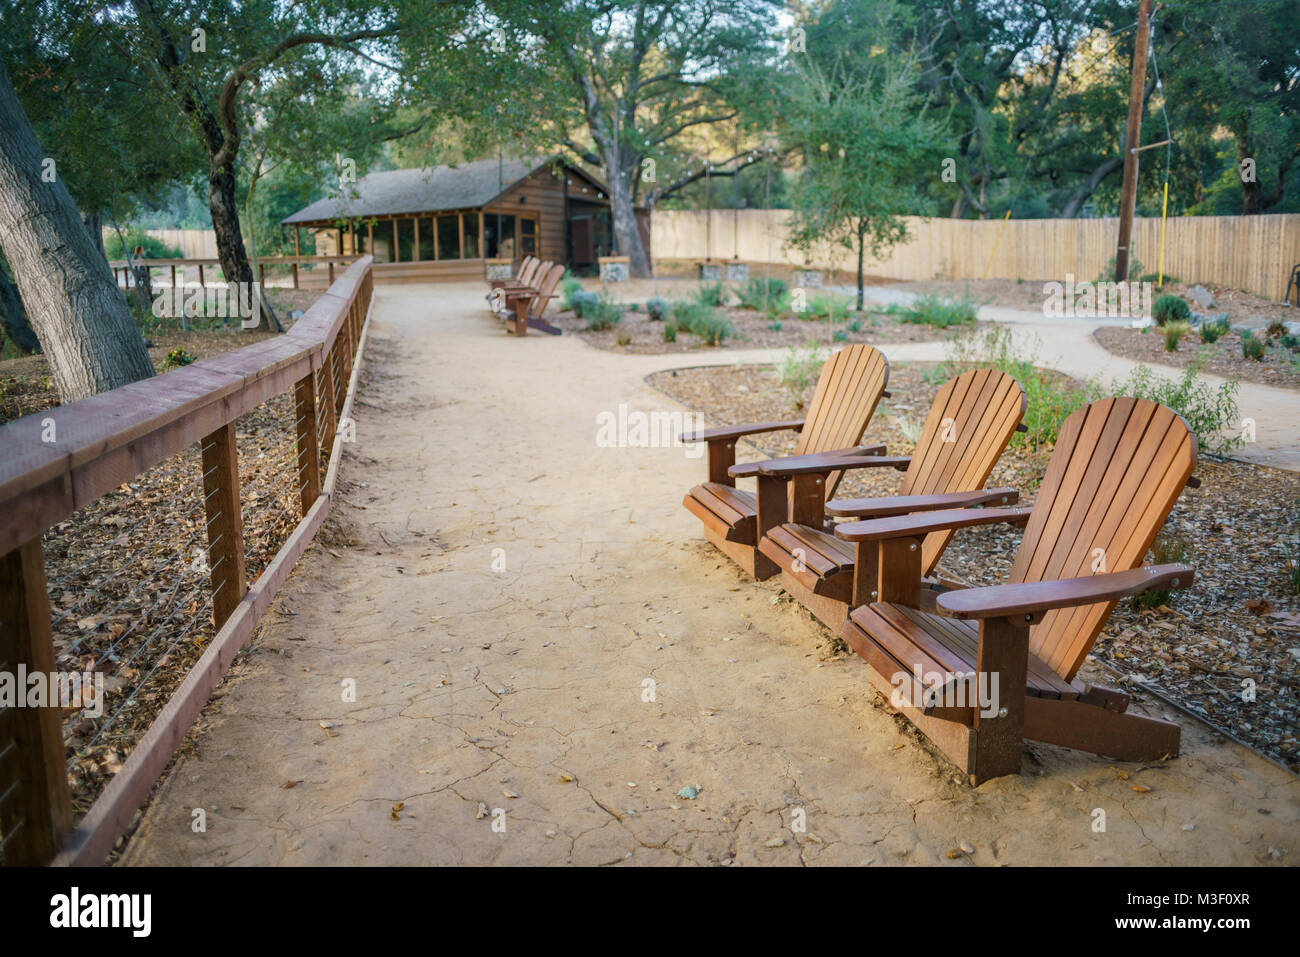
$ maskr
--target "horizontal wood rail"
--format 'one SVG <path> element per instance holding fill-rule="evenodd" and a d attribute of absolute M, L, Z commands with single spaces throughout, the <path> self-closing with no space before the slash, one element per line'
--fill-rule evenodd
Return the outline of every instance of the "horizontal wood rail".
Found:
<path fill-rule="evenodd" d="M 350 415 L 373 296 L 373 259 L 357 259 L 284 335 L 48 411 L 32 414 L 0 428 L 0 669 L 51 672 L 54 661 L 41 541 L 45 531 L 171 456 L 201 442 L 215 637 L 79 824 L 73 828 L 59 708 L 0 708 L 0 840 L 6 864 L 101 864 L 130 822 L 213 690 L 328 514 L 346 430 L 339 427 Z M 240 494 L 234 424 L 238 417 L 290 389 L 295 418 L 296 463 L 303 478 L 298 495 L 301 519 L 272 561 L 250 587 L 244 579 Z"/>

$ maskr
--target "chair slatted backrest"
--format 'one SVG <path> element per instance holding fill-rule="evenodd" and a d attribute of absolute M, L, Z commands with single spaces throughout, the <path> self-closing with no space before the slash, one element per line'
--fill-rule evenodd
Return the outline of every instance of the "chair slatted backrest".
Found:
<path fill-rule="evenodd" d="M 535 318 L 541 318 L 549 304 L 548 297 L 552 296 L 565 270 L 564 264 L 554 264 L 549 270 L 541 276 L 537 293 L 531 301 L 528 314 Z"/>
<path fill-rule="evenodd" d="M 853 344 L 840 349 L 824 363 L 794 454 L 799 455 L 832 451 L 853 447 L 859 443 L 886 387 L 889 373 L 889 362 L 880 351 L 867 344 Z M 843 472 L 834 472 L 827 477 L 826 497 L 831 499 Z"/>
<path fill-rule="evenodd" d="M 1197 463 L 1197 438 L 1179 414 L 1151 401 L 1118 396 L 1094 402 L 1073 413 L 1063 423 L 1008 580 L 1012 583 L 1082 577 L 1097 573 L 1126 571 L 1140 566 Z M 1105 602 L 1079 607 L 1050 610 L 1031 630 L 1029 649 L 1066 680 L 1072 680 L 1116 604 Z"/>
<path fill-rule="evenodd" d="M 1027 407 L 1025 391 L 1014 377 L 996 370 L 978 369 L 963 374 L 945 383 L 937 394 L 905 475 L 898 490 L 899 495 L 924 495 L 978 490 L 983 486 L 1009 442 Z M 932 572 L 954 532 L 950 530 L 928 534 L 921 545 L 924 574 Z"/>
<path fill-rule="evenodd" d="M 540 260 L 533 256 L 525 257 L 518 275 L 518 282 L 523 285 L 530 285 L 540 265 Z"/>

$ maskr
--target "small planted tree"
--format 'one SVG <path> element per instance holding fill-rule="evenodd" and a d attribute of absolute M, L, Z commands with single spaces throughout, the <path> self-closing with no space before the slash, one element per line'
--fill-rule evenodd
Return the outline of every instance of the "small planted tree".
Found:
<path fill-rule="evenodd" d="M 927 170 L 938 170 L 944 125 L 930 117 L 912 87 L 917 63 L 911 56 L 866 55 L 851 73 L 836 67 L 826 70 L 811 62 L 801 63 L 782 132 L 787 146 L 802 151 L 806 166 L 792 189 L 791 245 L 807 254 L 826 245 L 840 245 L 856 253 L 857 310 L 864 308 L 864 262 L 868 251 L 874 259 L 907 236 L 903 216 L 923 208 L 918 185 Z"/>

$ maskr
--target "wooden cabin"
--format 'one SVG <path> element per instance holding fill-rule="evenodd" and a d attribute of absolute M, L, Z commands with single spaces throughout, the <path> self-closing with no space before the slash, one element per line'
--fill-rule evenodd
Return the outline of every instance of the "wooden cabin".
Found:
<path fill-rule="evenodd" d="M 313 232 L 318 255 L 343 256 L 373 253 L 376 281 L 425 281 L 481 279 L 490 260 L 517 261 L 527 255 L 564 263 L 579 274 L 596 272 L 598 256 L 616 255 L 608 188 L 592 175 L 557 158 L 536 159 L 494 158 L 453 166 L 372 172 L 339 197 L 319 200 L 281 221 L 295 229 L 296 248 L 301 249 L 301 229 Z M 646 208 L 635 209 L 645 249 L 649 252 L 649 214 Z"/>

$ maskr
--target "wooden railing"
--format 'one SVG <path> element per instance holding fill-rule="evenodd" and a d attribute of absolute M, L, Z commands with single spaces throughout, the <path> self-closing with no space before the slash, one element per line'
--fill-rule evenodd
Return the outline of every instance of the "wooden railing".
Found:
<path fill-rule="evenodd" d="M 199 444 L 213 638 L 79 823 L 73 821 L 61 716 L 58 707 L 11 707 L 0 711 L 0 840 L 5 864 L 101 864 L 147 797 L 151 787 L 329 511 L 352 403 L 373 294 L 372 259 L 357 259 L 286 334 L 0 427 L 0 672 L 54 673 L 55 659 L 42 539 L 45 532 L 167 459 Z M 235 420 L 291 389 L 298 484 L 293 490 L 300 519 L 253 584 L 246 580 Z"/>
<path fill-rule="evenodd" d="M 128 288 L 135 283 L 130 267 L 134 265 L 149 269 L 151 276 L 155 269 L 170 269 L 170 283 L 173 288 L 177 285 L 177 267 L 196 266 L 199 284 L 204 287 L 220 273 L 220 260 L 215 258 L 164 258 L 160 259 L 140 259 L 130 263 L 124 260 L 114 260 L 109 263 L 120 288 Z M 355 256 L 287 256 L 261 257 L 258 261 L 258 281 L 264 285 L 267 266 L 289 266 L 293 288 L 299 288 L 299 266 L 324 267 L 328 273 L 328 280 L 331 285 L 335 282 L 336 267 L 345 267 L 361 258 Z"/>

